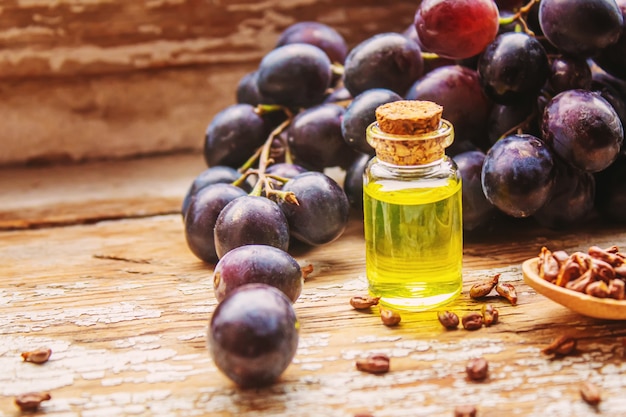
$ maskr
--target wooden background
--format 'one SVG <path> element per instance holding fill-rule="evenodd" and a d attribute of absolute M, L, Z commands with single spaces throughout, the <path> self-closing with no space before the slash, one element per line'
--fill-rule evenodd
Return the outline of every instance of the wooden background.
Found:
<path fill-rule="evenodd" d="M 2 0 L 0 7 L 0 165 L 34 162 L 65 162 L 160 153 L 182 152 L 201 149 L 204 131 L 214 114 L 235 101 L 235 86 L 244 74 L 256 68 L 262 56 L 274 47 L 279 32 L 296 21 L 314 20 L 329 24 L 338 30 L 352 46 L 373 34 L 385 31 L 403 31 L 411 21 L 418 2 L 403 0 L 377 1 L 371 0 L 98 0 Z"/>

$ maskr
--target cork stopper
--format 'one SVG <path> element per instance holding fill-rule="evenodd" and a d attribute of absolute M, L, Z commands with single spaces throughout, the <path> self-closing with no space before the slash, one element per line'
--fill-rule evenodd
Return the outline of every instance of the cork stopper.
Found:
<path fill-rule="evenodd" d="M 376 110 L 376 117 L 377 121 L 367 128 L 367 142 L 374 148 L 378 159 L 382 161 L 397 165 L 422 165 L 441 159 L 445 152 L 445 148 L 453 142 L 453 129 L 451 124 L 442 118 L 443 107 L 433 102 L 413 100 L 401 100 L 379 106 Z"/>
<path fill-rule="evenodd" d="M 402 100 L 381 105 L 376 110 L 376 118 L 380 130 L 386 133 L 396 135 L 414 135 L 428 133 L 437 130 L 440 124 L 443 107 L 430 101 Z"/>

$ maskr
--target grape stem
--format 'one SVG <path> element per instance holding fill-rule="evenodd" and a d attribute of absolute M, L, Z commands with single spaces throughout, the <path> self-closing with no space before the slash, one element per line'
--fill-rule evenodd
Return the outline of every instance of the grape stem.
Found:
<path fill-rule="evenodd" d="M 291 123 L 294 117 L 292 112 L 287 108 L 281 107 L 286 114 L 287 118 L 271 132 L 265 142 L 245 164 L 239 169 L 249 175 L 255 174 L 259 177 L 250 195 L 255 196 L 259 196 L 264 192 L 267 198 L 273 197 L 284 200 L 290 203 L 298 204 L 298 200 L 293 192 L 287 192 L 279 190 L 273 189 L 273 181 L 286 182 L 287 179 L 278 176 L 266 174 L 267 167 L 273 163 L 271 156 L 271 151 L 274 141 Z M 254 170 L 251 167 L 258 158 L 258 168 Z M 290 158 L 289 152 L 286 156 Z M 288 152 L 288 146 L 285 151 Z"/>
<path fill-rule="evenodd" d="M 499 21 L 499 25 L 503 26 L 504 25 L 510 24 L 518 20 L 522 27 L 524 32 L 531 36 L 535 35 L 533 31 L 528 27 L 526 20 L 526 16 L 530 10 L 539 0 L 530 0 L 528 3 L 518 9 L 516 13 L 506 18 L 500 17 Z"/>

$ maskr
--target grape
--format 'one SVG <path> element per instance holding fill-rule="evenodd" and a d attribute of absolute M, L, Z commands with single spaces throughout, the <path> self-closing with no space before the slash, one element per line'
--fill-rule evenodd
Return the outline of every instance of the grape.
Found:
<path fill-rule="evenodd" d="M 291 235 L 300 241 L 310 245 L 320 245 L 332 242 L 342 234 L 347 224 L 350 208 L 348 200 L 342 188 L 332 179 L 323 173 L 315 172 L 307 172 L 290 179 L 283 187 L 283 191 L 290 191 L 294 193 L 298 201 L 298 205 L 282 200 L 278 202 L 288 220 Z"/>
<path fill-rule="evenodd" d="M 297 349 L 299 337 L 299 322 L 290 300 L 280 290 L 265 284 L 248 284 L 235 289 L 218 305 L 212 315 L 208 329 L 208 348 L 217 368 L 240 387 L 261 387 L 273 384 L 286 369 L 292 361 Z"/>
<path fill-rule="evenodd" d="M 292 163 L 282 162 L 284 163 L 276 163 L 269 166 L 266 170 L 266 174 L 270 174 L 285 178 L 292 178 L 299 174 L 307 171 L 307 169 L 299 165 Z"/>
<path fill-rule="evenodd" d="M 317 47 L 309 44 L 299 43 L 294 43 L 278 47 L 263 57 L 258 70 L 258 87 L 267 104 L 278 104 L 289 107 L 309 107 L 322 102 L 331 82 L 331 63 L 326 53 Z"/>
<path fill-rule="evenodd" d="M 241 197 L 246 196 L 246 192 L 240 188 L 230 184 L 220 183 L 216 183 L 202 188 L 191 198 L 185 218 L 185 234 L 187 245 L 194 255 L 200 259 L 208 263 L 215 263 L 218 259 L 215 244 L 213 231 L 218 217 L 220 213 L 227 204 L 236 199 Z"/>
<path fill-rule="evenodd" d="M 598 55 L 594 59 L 596 63 L 609 73 L 626 81 L 626 26 L 623 26 L 621 35 L 616 42 L 602 49 Z M 621 11 L 624 21 L 626 22 L 626 0 L 616 0 L 617 3 Z"/>
<path fill-rule="evenodd" d="M 230 202 L 223 208 L 216 220 L 214 231 L 215 249 L 218 257 L 222 258 L 225 254 L 234 248 L 250 244 L 265 244 L 287 251 L 289 243 L 289 226 L 283 213 L 276 203 L 264 197 L 246 195 Z"/>
<path fill-rule="evenodd" d="M 237 86 L 236 91 L 236 95 L 237 103 L 244 104 L 248 104 L 255 106 L 262 104 L 263 100 L 258 88 L 257 82 L 258 78 L 258 71 L 253 71 L 244 75 L 240 80 Z"/>
<path fill-rule="evenodd" d="M 348 51 L 347 45 L 343 37 L 334 29 L 329 26 L 322 23 L 311 21 L 306 21 L 293 24 L 284 30 L 280 35 L 277 42 L 277 47 L 289 44 L 298 43 L 304 43 L 313 45 L 319 48 L 326 53 L 332 63 L 336 63 L 343 64 Z"/>
<path fill-rule="evenodd" d="M 447 65 L 454 65 L 455 61 L 454 60 L 442 57 L 435 54 L 431 54 L 424 56 L 424 52 L 430 52 L 422 49 L 423 69 L 422 73 L 424 74 L 431 71 L 436 68 Z M 402 33 L 403 35 L 417 44 L 420 45 L 415 25 L 412 22 Z"/>
<path fill-rule="evenodd" d="M 266 174 L 273 175 L 279 177 L 283 179 L 289 179 L 295 177 L 295 176 L 308 171 L 307 169 L 299 165 L 292 163 L 284 162 L 271 164 L 266 170 Z M 274 190 L 280 190 L 283 186 L 283 182 L 273 179 L 272 184 Z"/>
<path fill-rule="evenodd" d="M 194 179 L 185 196 L 182 204 L 181 213 L 184 219 L 192 197 L 196 195 L 200 189 L 212 184 L 221 183 L 232 183 L 240 178 L 241 174 L 235 169 L 231 167 L 217 165 L 206 169 L 202 172 Z M 251 187 L 249 183 L 244 181 L 239 187 L 247 192 L 251 191 Z"/>
<path fill-rule="evenodd" d="M 255 283 L 263 283 L 274 287 L 280 290 L 293 302 L 297 300 L 301 292 L 303 283 L 303 275 L 299 263 L 288 253 L 275 247 L 266 245 L 246 245 L 234 249 L 225 254 L 216 265 L 213 275 L 213 281 L 215 296 L 219 303 L 233 290 L 246 284 Z"/>
<path fill-rule="evenodd" d="M 382 33 L 366 39 L 351 50 L 346 59 L 344 69 L 344 84 L 354 98 L 368 89 L 379 88 L 389 89 L 401 95 L 423 74 L 423 65 L 420 48 L 416 43 L 397 33 Z"/>
<path fill-rule="evenodd" d="M 482 88 L 489 97 L 496 102 L 503 104 L 509 104 L 534 97 L 545 83 L 549 74 L 549 65 L 547 56 L 541 44 L 534 38 L 524 33 L 508 32 L 500 35 L 489 45 L 479 59 L 477 68 Z"/>
<path fill-rule="evenodd" d="M 623 129 L 618 115 L 611 105 L 597 93 L 581 89 L 577 90 L 568 90 L 558 94 L 547 105 L 544 111 L 542 123 L 543 138 L 556 154 L 579 169 L 589 172 L 595 172 L 605 169 L 616 159 L 623 141 Z"/>
<path fill-rule="evenodd" d="M 349 165 L 357 154 L 352 149 L 343 139 L 341 128 L 341 122 L 345 109 L 339 105 L 328 103 L 309 108 L 297 114 L 291 123 L 287 131 L 287 141 L 295 163 L 302 165 L 314 170 L 322 170 L 328 167 L 340 166 L 344 167 Z"/>
<path fill-rule="evenodd" d="M 502 137 L 515 132 L 516 129 L 520 128 L 524 131 L 531 134 L 539 134 L 538 121 L 536 116 L 537 110 L 532 102 L 528 100 L 522 100 L 517 103 L 509 105 L 498 104 L 494 105 L 490 113 L 488 121 L 488 136 L 490 144 L 493 144 Z"/>
<path fill-rule="evenodd" d="M 594 207 L 595 187 L 595 179 L 592 174 L 581 171 L 558 159 L 555 159 L 555 163 L 556 172 L 554 185 L 550 199 L 538 210 L 534 213 L 533 217 L 542 225 L 549 228 L 560 229 L 579 223 L 583 220 L 590 214 Z"/>
<path fill-rule="evenodd" d="M 487 153 L 483 165 L 481 175 L 482 189 L 487 199 L 504 213 L 514 217 L 527 217 L 535 213 L 549 198 L 553 187 L 555 174 L 554 167 L 554 158 L 549 148 L 539 139 L 531 135 L 523 134 L 514 134 L 501 139 L 492 146 Z"/>
<path fill-rule="evenodd" d="M 592 76 L 591 70 L 585 59 L 564 56 L 554 57 L 552 61 L 549 79 L 549 84 L 553 93 L 557 94 L 563 91 L 573 89 L 587 89 L 591 88 Z"/>
<path fill-rule="evenodd" d="M 516 10 L 523 5 L 527 1 L 523 0 L 495 0 L 495 2 L 499 10 L 507 10 L 512 11 Z"/>
<path fill-rule="evenodd" d="M 453 124 L 455 131 L 455 144 L 462 145 L 463 141 L 468 141 L 481 148 L 487 149 L 489 145 L 486 141 L 487 122 L 492 104 L 482 90 L 477 72 L 471 69 L 458 65 L 440 67 L 426 74 L 413 85 L 406 95 L 406 99 L 413 100 L 423 100 L 435 102 L 443 107 L 443 117 Z M 453 148 L 448 149 L 451 153 Z"/>
<path fill-rule="evenodd" d="M 370 154 L 360 154 L 346 171 L 343 187 L 349 202 L 350 206 L 362 213 L 363 205 L 363 176 L 366 166 L 372 157 Z"/>
<path fill-rule="evenodd" d="M 481 151 L 470 151 L 457 154 L 453 158 L 457 165 L 462 178 L 462 197 L 463 229 L 466 231 L 472 231 L 478 229 L 483 226 L 494 217 L 497 211 L 495 207 L 487 199 L 482 189 L 481 178 L 482 166 L 486 155 Z"/>
<path fill-rule="evenodd" d="M 539 22 L 543 33 L 550 43 L 564 53 L 581 57 L 590 57 L 596 54 L 602 49 L 617 41 L 621 33 L 624 19 L 621 12 L 615 0 L 542 0 L 539 4 Z"/>
<path fill-rule="evenodd" d="M 618 115 L 623 127 L 626 123 L 626 95 L 620 93 L 620 91 L 610 82 L 601 78 L 597 78 L 591 82 L 591 90 L 597 92 L 611 105 Z"/>
<path fill-rule="evenodd" d="M 225 108 L 213 118 L 206 131 L 204 146 L 204 157 L 208 166 L 223 165 L 237 168 L 243 164 L 255 150 L 263 144 L 267 138 L 269 129 L 264 118 L 255 112 L 255 107 L 249 104 L 235 104 Z"/>
<path fill-rule="evenodd" d="M 347 108 L 343 116 L 341 124 L 342 135 L 345 141 L 354 149 L 360 152 L 373 155 L 375 153 L 373 148 L 367 143 L 366 134 L 367 127 L 376 120 L 375 111 L 378 106 L 391 102 L 402 100 L 401 96 L 390 90 L 386 89 L 377 88 L 368 90 L 356 96 Z"/>
<path fill-rule="evenodd" d="M 626 205 L 626 157 L 622 155 L 606 169 L 595 174 L 596 182 L 596 206 L 599 212 L 605 216 L 610 220 L 621 223 L 626 223 L 626 210 L 623 209 Z"/>
<path fill-rule="evenodd" d="M 459 59 L 468 58 L 478 54 L 490 43 L 495 39 L 499 26 L 499 15 L 497 5 L 491 0 L 423 0 L 418 7 L 415 17 L 415 24 L 420 44 L 424 50 L 428 50 L 441 56 L 453 59 Z"/>
<path fill-rule="evenodd" d="M 324 103 L 339 103 L 344 102 L 351 101 L 353 98 L 349 91 L 343 86 L 335 89 L 324 99 Z"/>

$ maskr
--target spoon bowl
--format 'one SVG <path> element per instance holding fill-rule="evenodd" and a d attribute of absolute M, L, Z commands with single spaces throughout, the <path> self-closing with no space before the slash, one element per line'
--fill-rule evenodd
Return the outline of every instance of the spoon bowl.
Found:
<path fill-rule="evenodd" d="M 537 292 L 557 303 L 585 316 L 602 319 L 619 320 L 626 320 L 626 300 L 618 300 L 606 298 L 599 298 L 558 286 L 541 278 L 538 274 L 538 258 L 534 257 L 523 262 L 522 267 L 524 281 Z"/>

